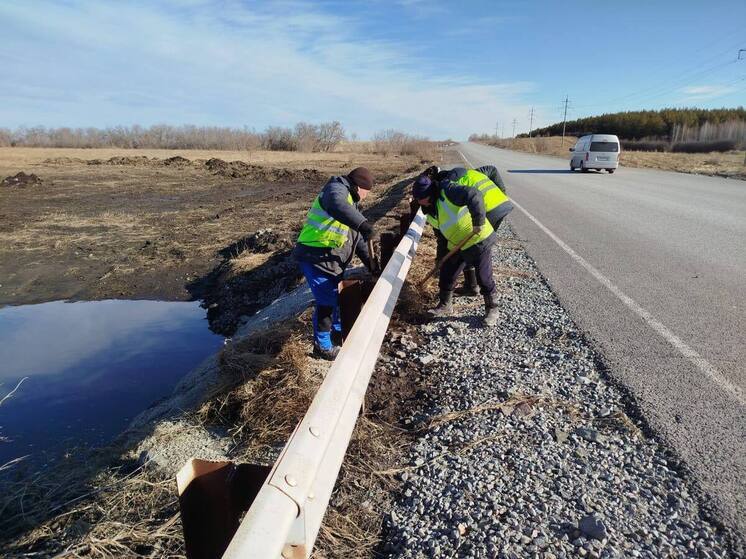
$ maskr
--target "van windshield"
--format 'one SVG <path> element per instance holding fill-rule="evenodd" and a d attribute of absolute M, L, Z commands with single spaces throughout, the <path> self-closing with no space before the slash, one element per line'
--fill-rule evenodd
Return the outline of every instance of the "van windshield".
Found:
<path fill-rule="evenodd" d="M 595 152 L 619 152 L 619 145 L 615 142 L 592 142 L 591 144 L 590 151 Z"/>

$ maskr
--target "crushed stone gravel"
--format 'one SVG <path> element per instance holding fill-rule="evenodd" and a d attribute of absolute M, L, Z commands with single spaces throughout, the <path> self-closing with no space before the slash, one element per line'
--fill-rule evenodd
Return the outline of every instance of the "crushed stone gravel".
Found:
<path fill-rule="evenodd" d="M 396 474 L 404 482 L 394 508 L 386 515 L 381 555 L 390 558 L 450 557 L 498 558 L 629 557 L 739 557 L 743 552 L 736 540 L 707 514 L 699 491 L 687 479 L 664 446 L 646 434 L 628 417 L 626 396 L 604 376 L 602 361 L 564 310 L 508 226 L 502 226 L 493 258 L 498 283 L 501 317 L 496 327 L 482 327 L 482 298 L 456 298 L 454 315 L 417 325 L 418 334 L 426 343 L 404 347 L 410 358 L 426 365 L 419 381 L 425 394 L 419 405 L 403 423 L 421 434 L 411 449 L 409 465 Z"/>

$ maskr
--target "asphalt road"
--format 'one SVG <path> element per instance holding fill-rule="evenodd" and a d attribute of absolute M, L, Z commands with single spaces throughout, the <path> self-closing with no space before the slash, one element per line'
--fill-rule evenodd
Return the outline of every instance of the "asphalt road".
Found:
<path fill-rule="evenodd" d="M 735 180 L 641 169 L 619 168 L 615 174 L 569 172 L 569 160 L 508 151 L 466 142 L 456 148 L 469 165 L 496 164 L 507 185 L 509 195 L 520 206 L 511 213 L 511 224 L 557 295 L 582 329 L 593 339 L 610 367 L 609 375 L 630 391 L 651 427 L 672 448 L 704 490 L 725 524 L 737 530 L 743 539 L 746 532 L 746 182 Z"/>

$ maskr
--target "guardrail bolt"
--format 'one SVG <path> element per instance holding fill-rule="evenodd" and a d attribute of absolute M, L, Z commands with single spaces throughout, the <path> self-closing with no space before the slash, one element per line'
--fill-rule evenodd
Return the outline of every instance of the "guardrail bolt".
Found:
<path fill-rule="evenodd" d="M 285 475 L 285 480 L 288 485 L 292 487 L 294 487 L 297 485 L 297 481 L 294 477 L 290 475 Z"/>

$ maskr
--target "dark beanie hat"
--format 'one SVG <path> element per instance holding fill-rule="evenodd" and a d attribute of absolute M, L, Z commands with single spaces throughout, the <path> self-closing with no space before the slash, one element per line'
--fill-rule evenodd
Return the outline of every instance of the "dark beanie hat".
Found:
<path fill-rule="evenodd" d="M 424 199 L 429 197 L 433 191 L 433 187 L 431 179 L 425 175 L 420 175 L 415 181 L 413 185 L 413 195 L 415 199 Z"/>
<path fill-rule="evenodd" d="M 358 167 L 351 171 L 347 176 L 349 182 L 356 186 L 365 190 L 370 190 L 373 186 L 373 177 L 370 171 L 366 168 L 362 167 Z"/>

